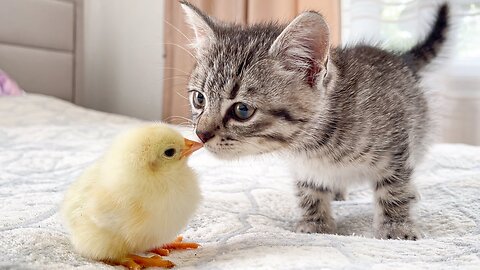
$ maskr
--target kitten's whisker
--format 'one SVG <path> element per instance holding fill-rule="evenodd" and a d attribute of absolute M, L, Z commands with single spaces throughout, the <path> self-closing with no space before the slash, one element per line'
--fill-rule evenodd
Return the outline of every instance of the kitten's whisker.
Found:
<path fill-rule="evenodd" d="M 186 97 L 181 94 L 176 90 L 175 89 L 175 93 L 179 96 L 186 100 L 188 100 L 188 97 Z"/>
<path fill-rule="evenodd" d="M 165 120 L 169 119 L 167 120 L 180 119 L 186 121 L 191 124 L 194 124 L 193 120 L 187 118 L 182 116 L 171 116 L 169 117 Z"/>
<path fill-rule="evenodd" d="M 178 86 L 188 81 L 188 79 L 187 78 L 183 78 L 175 76 L 171 77 L 163 78 L 163 81 L 178 79 L 181 79 L 185 80 L 181 83 L 177 83 L 176 85 L 173 86 Z"/>
<path fill-rule="evenodd" d="M 311 137 L 315 138 L 316 136 L 316 134 L 312 133 L 314 131 L 308 131 L 304 129 L 299 129 L 300 131 L 301 132 L 306 135 L 310 137 Z"/>
<path fill-rule="evenodd" d="M 189 75 L 185 74 L 175 74 L 177 75 L 173 75 L 169 78 L 179 78 L 188 79 L 189 77 Z"/>
<path fill-rule="evenodd" d="M 197 59 L 189 50 L 182 46 L 178 44 L 172 43 L 161 43 L 164 45 L 168 45 L 175 46 L 185 51 L 186 52 L 195 60 Z"/>
<path fill-rule="evenodd" d="M 185 122 L 180 122 L 182 123 L 177 123 L 176 125 L 181 127 L 188 128 L 193 128 L 193 125 L 189 124 L 191 123 Z"/>
<path fill-rule="evenodd" d="M 163 67 L 164 70 L 172 70 L 180 72 L 181 72 L 185 75 L 175 75 L 178 76 L 189 76 L 190 74 L 190 73 L 180 69 L 173 67 Z"/>
<path fill-rule="evenodd" d="M 178 28 L 166 20 L 163 21 L 170 26 L 172 28 L 182 35 L 189 43 L 193 43 L 191 39 L 190 39 Z"/>
<path fill-rule="evenodd" d="M 181 82 L 178 82 L 174 84 L 173 84 L 169 87 L 176 89 L 179 87 L 183 88 L 182 89 L 181 91 L 182 93 L 186 93 L 186 91 L 184 90 L 186 87 L 186 82 L 179 81 Z M 179 90 L 174 90 L 177 91 Z"/>

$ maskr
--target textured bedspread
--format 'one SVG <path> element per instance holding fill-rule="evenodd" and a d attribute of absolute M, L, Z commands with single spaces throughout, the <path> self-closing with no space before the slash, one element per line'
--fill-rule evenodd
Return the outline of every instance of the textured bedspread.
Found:
<path fill-rule="evenodd" d="M 293 183 L 281 163 L 271 156 L 230 162 L 216 160 L 203 150 L 192 156 L 191 163 L 201 176 L 201 185 L 204 197 L 203 204 L 183 234 L 189 240 L 197 241 L 203 245 L 196 251 L 175 252 L 168 258 L 177 264 L 177 268 L 194 269 L 373 269 L 414 268 L 435 269 L 480 269 L 480 148 L 462 145 L 436 145 L 415 177 L 422 197 L 417 206 L 418 221 L 424 237 L 416 242 L 372 239 L 372 205 L 371 192 L 368 187 L 359 187 L 350 191 L 348 201 L 333 203 L 339 235 L 308 235 L 291 232 L 298 214 L 294 194 Z M 113 267 L 85 259 L 75 254 L 57 212 L 65 190 L 83 169 L 99 157 L 114 135 L 126 128 L 139 123 L 137 120 L 86 110 L 49 97 L 30 95 L 23 97 L 0 98 L 0 269 L 112 269 Z"/>

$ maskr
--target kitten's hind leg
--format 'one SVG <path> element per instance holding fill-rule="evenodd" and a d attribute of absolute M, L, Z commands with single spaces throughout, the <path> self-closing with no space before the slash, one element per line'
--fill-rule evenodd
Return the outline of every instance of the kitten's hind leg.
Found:
<path fill-rule="evenodd" d="M 410 180 L 412 173 L 412 169 L 403 168 L 399 168 L 391 175 L 378 180 L 375 186 L 375 190 L 376 212 L 374 224 L 375 230 L 375 237 L 383 239 L 395 239 L 416 240 L 419 238 L 419 234 L 410 214 L 411 208 L 416 199 L 417 194 Z"/>
<path fill-rule="evenodd" d="M 327 188 L 315 186 L 306 182 L 298 182 L 297 184 L 298 196 L 300 200 L 300 206 L 303 212 L 302 218 L 297 225 L 296 232 L 305 233 L 335 233 L 336 229 L 336 225 L 331 213 L 331 202 L 333 198 L 333 191 Z"/>

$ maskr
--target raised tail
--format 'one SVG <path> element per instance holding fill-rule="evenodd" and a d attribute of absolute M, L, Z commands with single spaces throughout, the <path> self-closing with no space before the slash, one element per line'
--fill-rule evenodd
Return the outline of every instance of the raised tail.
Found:
<path fill-rule="evenodd" d="M 449 7 L 447 3 L 443 3 L 439 8 L 437 12 L 436 19 L 430 32 L 424 40 L 402 55 L 403 58 L 412 69 L 416 72 L 420 70 L 432 61 L 438 54 L 442 46 L 445 42 L 447 38 L 447 33 L 450 25 L 449 12 Z"/>

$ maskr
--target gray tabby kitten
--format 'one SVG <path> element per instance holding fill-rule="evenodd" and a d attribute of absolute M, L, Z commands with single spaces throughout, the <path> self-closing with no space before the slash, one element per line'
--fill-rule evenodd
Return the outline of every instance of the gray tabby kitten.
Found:
<path fill-rule="evenodd" d="M 342 198 L 347 185 L 368 178 L 375 192 L 376 212 L 374 220 L 375 237 L 416 240 L 420 235 L 410 213 L 413 203 L 418 197 L 411 179 L 414 168 L 426 153 L 431 123 L 429 106 L 425 91 L 420 85 L 420 72 L 435 58 L 445 40 L 448 27 L 448 7 L 445 3 L 439 8 L 433 28 L 424 41 L 404 53 L 391 52 L 371 46 L 361 45 L 345 48 L 331 48 L 328 27 L 321 14 L 311 11 L 302 13 L 286 26 L 270 23 L 247 26 L 223 23 L 202 13 L 198 8 L 183 0 L 182 6 L 195 33 L 196 65 L 192 72 L 188 88 L 196 132 L 208 150 L 221 158 L 228 158 L 280 151 L 291 164 L 291 170 L 297 182 L 298 195 L 303 214 L 296 231 L 308 233 L 334 233 L 336 229 L 330 205 L 334 197 Z"/>

